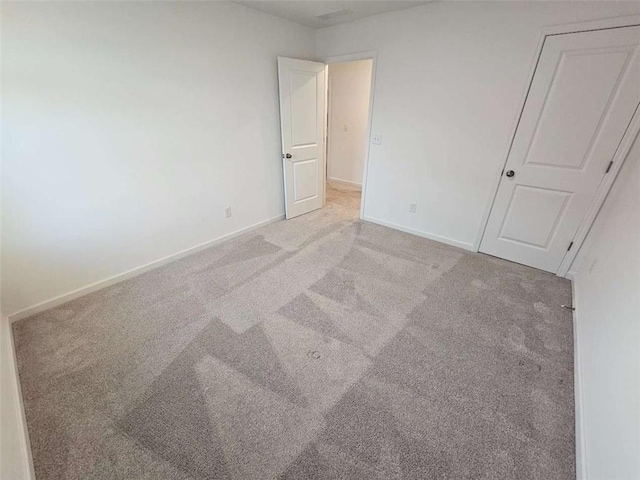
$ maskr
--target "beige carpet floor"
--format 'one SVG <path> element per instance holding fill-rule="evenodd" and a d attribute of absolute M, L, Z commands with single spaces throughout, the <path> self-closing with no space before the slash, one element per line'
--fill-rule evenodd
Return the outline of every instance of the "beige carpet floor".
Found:
<path fill-rule="evenodd" d="M 574 417 L 571 313 L 560 306 L 571 302 L 570 283 L 553 275 L 480 254 L 472 253 L 358 220 L 359 192 L 329 186 L 327 207 L 290 221 L 282 221 L 14 324 L 18 362 L 37 479 L 540 479 L 574 479 Z"/>

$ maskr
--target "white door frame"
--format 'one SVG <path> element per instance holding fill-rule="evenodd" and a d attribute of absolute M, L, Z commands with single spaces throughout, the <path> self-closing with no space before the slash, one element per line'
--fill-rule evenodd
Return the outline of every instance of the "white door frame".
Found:
<path fill-rule="evenodd" d="M 640 26 L 640 15 L 630 15 L 606 19 L 549 26 L 541 28 L 538 44 L 531 64 L 530 71 L 513 124 L 503 161 L 496 170 L 491 190 L 493 193 L 486 204 L 480 227 L 473 245 L 473 251 L 479 251 L 480 246 L 498 190 L 503 171 L 506 165 L 513 143 L 542 51 L 546 37 L 556 35 L 634 26 Z M 574 240 L 573 247 L 568 251 L 555 275 L 565 277 L 589 230 L 628 152 L 635 138 L 631 130 L 640 126 L 639 115 L 637 111 L 615 155 L 613 167 L 596 192 L 594 204 L 590 208 L 582 221 Z M 622 152 L 626 147 L 627 151 L 623 157 Z"/>
<path fill-rule="evenodd" d="M 619 171 L 627 157 L 640 130 L 640 105 L 639 105 L 612 159 L 613 163 L 611 169 L 604 178 L 595 194 L 594 199 L 577 231 L 573 241 L 576 247 L 567 252 L 557 271 L 556 275 L 569 278 L 568 273 L 589 231 L 607 196 L 609 191 L 618 175 Z"/>
<path fill-rule="evenodd" d="M 320 61 L 326 64 L 349 62 L 368 59 L 372 60 L 371 83 L 370 87 L 368 123 L 366 131 L 366 136 L 365 155 L 363 167 L 362 189 L 361 196 L 360 219 L 364 218 L 367 176 L 370 152 L 371 138 L 371 132 L 375 91 L 376 66 L 377 62 L 377 51 L 374 50 L 341 55 L 323 57 Z M 328 126 L 325 126 L 325 131 L 328 132 Z"/>

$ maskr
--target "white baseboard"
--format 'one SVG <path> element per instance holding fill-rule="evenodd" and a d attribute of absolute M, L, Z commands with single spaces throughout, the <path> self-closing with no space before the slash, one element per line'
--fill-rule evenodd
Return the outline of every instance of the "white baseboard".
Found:
<path fill-rule="evenodd" d="M 4 325 L 1 327 L 5 332 L 0 340 L 2 344 L 2 350 L 6 349 L 2 354 L 2 361 L 8 363 L 7 377 L 2 379 L 3 393 L 3 399 L 11 399 L 15 404 L 14 412 L 4 412 L 3 415 L 10 414 L 9 424 L 5 424 L 3 418 L 3 427 L 9 430 L 2 433 L 8 435 L 12 444 L 11 453 L 2 452 L 4 466 L 0 466 L 0 472 L 18 480 L 35 480 L 35 474 L 23 401 L 19 378 L 14 340 L 11 325 L 7 318 L 0 318 Z M 10 459 L 5 458 L 7 454 L 11 455 Z"/>
<path fill-rule="evenodd" d="M 417 230 L 374 218 L 364 215 L 362 220 L 366 221 L 390 228 L 398 230 L 425 238 L 470 251 L 475 251 L 472 243 L 463 242 L 446 237 Z"/>
<path fill-rule="evenodd" d="M 337 178 L 333 177 L 328 177 L 327 180 L 329 182 L 346 185 L 358 187 L 362 188 L 362 183 L 355 182 L 347 180 Z"/>
<path fill-rule="evenodd" d="M 574 355 L 574 385 L 575 407 L 575 446 L 576 468 L 576 480 L 587 480 L 586 447 L 586 443 L 583 417 L 584 413 L 583 405 L 581 364 L 579 326 L 577 317 L 578 307 L 578 298 L 576 288 L 576 282 L 572 279 L 572 306 L 576 309 L 572 311 L 573 327 Z"/>
<path fill-rule="evenodd" d="M 42 312 L 88 294 L 120 282 L 149 271 L 181 258 L 198 252 L 229 240 L 274 222 L 284 219 L 286 215 L 282 214 L 275 217 L 257 223 L 176 253 L 162 258 L 141 266 L 96 282 L 23 309 L 8 316 L 9 322 L 14 322 Z"/>

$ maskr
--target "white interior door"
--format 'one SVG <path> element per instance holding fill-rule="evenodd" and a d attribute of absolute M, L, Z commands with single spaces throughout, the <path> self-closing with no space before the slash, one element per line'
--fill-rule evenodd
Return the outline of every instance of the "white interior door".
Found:
<path fill-rule="evenodd" d="M 640 26 L 548 36 L 545 41 L 480 247 L 482 252 L 555 273 L 570 246 L 582 220 L 610 166 L 611 161 L 640 101 Z"/>
<path fill-rule="evenodd" d="M 282 57 L 278 57 L 278 74 L 279 82 L 284 181 L 285 189 L 285 210 L 287 219 L 321 208 L 324 204 L 325 182 L 325 141 L 326 105 L 325 64 Z"/>

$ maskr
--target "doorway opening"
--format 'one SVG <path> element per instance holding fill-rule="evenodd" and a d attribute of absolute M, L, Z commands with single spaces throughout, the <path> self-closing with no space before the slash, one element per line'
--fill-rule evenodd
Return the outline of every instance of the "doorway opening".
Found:
<path fill-rule="evenodd" d="M 327 68 L 327 88 L 326 177 L 326 208 L 340 209 L 345 216 L 359 218 L 362 207 L 366 159 L 368 154 L 373 64 L 372 58 L 350 61 L 329 62 Z"/>
<path fill-rule="evenodd" d="M 381 136 L 371 135 L 371 122 L 375 77 L 376 51 L 330 57 L 322 63 L 278 56 L 278 72 L 284 189 L 285 219 L 291 219 L 324 207 L 340 208 L 343 215 L 348 207 L 352 212 L 348 216 L 364 219 L 364 208 L 367 192 L 366 183 L 370 136 L 373 143 L 381 144 Z"/>

